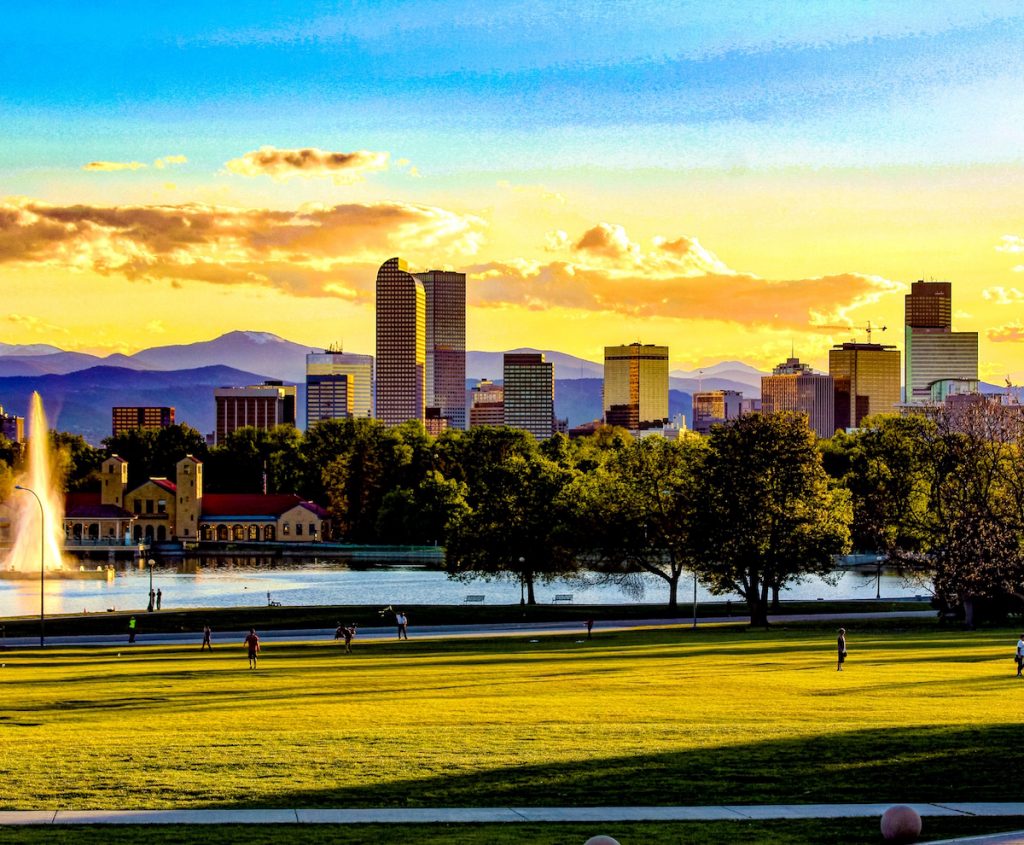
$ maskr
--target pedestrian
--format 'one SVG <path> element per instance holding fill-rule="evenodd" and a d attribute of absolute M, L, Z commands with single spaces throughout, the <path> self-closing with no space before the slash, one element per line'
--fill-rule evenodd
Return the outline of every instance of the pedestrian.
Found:
<path fill-rule="evenodd" d="M 162 602 L 162 590 L 158 589 L 156 593 L 156 610 L 160 611 Z"/>
<path fill-rule="evenodd" d="M 357 627 L 356 623 L 352 623 L 348 626 L 342 628 L 342 634 L 344 641 L 345 649 L 346 653 L 352 653 L 351 644 L 356 632 Z"/>
<path fill-rule="evenodd" d="M 212 651 L 211 635 L 212 633 L 211 629 L 208 623 L 205 623 L 203 631 L 203 639 L 201 647 L 201 651 L 205 649 Z"/>
<path fill-rule="evenodd" d="M 592 638 L 592 631 L 594 624 L 594 619 L 589 619 L 584 623 L 587 631 L 587 638 L 588 640 Z"/>
<path fill-rule="evenodd" d="M 132 615 L 129 620 L 128 626 L 129 632 L 129 643 L 135 643 L 136 639 L 136 618 Z"/>
<path fill-rule="evenodd" d="M 838 634 L 837 645 L 838 649 L 837 658 L 837 671 L 842 671 L 847 654 L 845 633 L 846 633 L 844 628 L 840 628 Z"/>
<path fill-rule="evenodd" d="M 255 669 L 257 665 L 257 659 L 260 649 L 259 639 L 254 629 L 250 630 L 244 641 L 248 649 L 249 669 Z"/>
<path fill-rule="evenodd" d="M 408 623 L 407 616 L 400 610 L 396 612 L 396 620 L 398 639 L 408 639 L 407 629 L 408 627 Z"/>
<path fill-rule="evenodd" d="M 1021 633 L 1016 647 L 1016 660 L 1017 670 L 1016 677 L 1022 677 L 1022 668 L 1024 668 L 1024 633 Z"/>

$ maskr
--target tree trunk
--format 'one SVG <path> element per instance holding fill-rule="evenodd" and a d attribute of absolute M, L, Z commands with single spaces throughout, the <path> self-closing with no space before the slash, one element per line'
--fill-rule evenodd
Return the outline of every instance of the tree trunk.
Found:
<path fill-rule="evenodd" d="M 668 606 L 671 611 L 676 611 L 678 606 L 678 590 L 679 576 L 668 579 L 669 591 L 669 595 Z"/>
<path fill-rule="evenodd" d="M 536 601 L 534 589 L 534 580 L 533 573 L 531 572 L 525 574 L 525 578 L 527 587 L 527 604 L 532 605 L 536 605 Z"/>
<path fill-rule="evenodd" d="M 750 622 L 751 626 L 762 626 L 767 629 L 769 627 L 768 618 L 768 604 L 766 598 L 762 596 L 754 590 L 752 596 L 748 595 L 747 602 L 750 615 Z"/>
<path fill-rule="evenodd" d="M 780 591 L 778 585 L 773 584 L 771 589 L 772 593 L 771 609 L 772 613 L 779 613 L 781 609 L 779 595 Z"/>
<path fill-rule="evenodd" d="M 975 626 L 974 623 L 974 601 L 972 597 L 967 597 L 963 599 L 964 615 L 964 625 L 969 630 L 973 630 Z"/>

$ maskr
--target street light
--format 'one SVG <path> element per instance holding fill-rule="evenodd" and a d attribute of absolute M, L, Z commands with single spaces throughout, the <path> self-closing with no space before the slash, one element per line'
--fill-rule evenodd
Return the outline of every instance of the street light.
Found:
<path fill-rule="evenodd" d="M 153 570 L 155 565 L 155 559 L 150 559 L 147 561 L 149 570 L 149 597 L 148 612 L 153 612 L 154 608 L 153 574 Z"/>
<path fill-rule="evenodd" d="M 693 572 L 693 628 L 697 629 L 697 573 L 695 569 Z"/>
<path fill-rule="evenodd" d="M 40 509 L 40 535 L 41 539 L 40 548 L 40 646 L 42 649 L 45 645 L 45 595 L 44 591 L 45 581 L 45 513 L 41 499 L 35 491 L 21 485 L 15 485 L 15 489 L 31 493 L 35 497 Z"/>
<path fill-rule="evenodd" d="M 524 585 L 524 571 L 525 557 L 519 557 L 520 570 L 519 575 L 521 591 L 521 598 L 520 602 L 521 606 L 525 606 Z"/>

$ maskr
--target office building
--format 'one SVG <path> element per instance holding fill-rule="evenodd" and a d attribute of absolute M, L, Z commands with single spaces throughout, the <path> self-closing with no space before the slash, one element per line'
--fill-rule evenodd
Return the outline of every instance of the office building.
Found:
<path fill-rule="evenodd" d="M 329 350 L 306 354 L 306 428 L 310 428 L 317 422 L 328 419 L 361 418 L 370 419 L 373 415 L 373 356 Z"/>
<path fill-rule="evenodd" d="M 772 375 L 761 377 L 761 410 L 765 413 L 788 411 L 806 413 L 810 427 L 818 437 L 827 438 L 835 434 L 835 391 L 833 378 L 829 375 L 814 372 L 808 365 L 800 362 L 798 358 L 792 357 L 773 369 Z"/>
<path fill-rule="evenodd" d="M 471 399 L 469 423 L 470 427 L 487 426 L 504 426 L 504 388 L 487 379 L 482 379 L 471 391 Z"/>
<path fill-rule="evenodd" d="M 508 353 L 504 355 L 503 378 L 504 400 L 504 425 L 526 430 L 540 440 L 550 438 L 554 432 L 554 364 L 544 361 L 543 353 Z"/>
<path fill-rule="evenodd" d="M 426 404 L 426 301 L 423 283 L 408 271 L 405 260 L 392 257 L 379 268 L 376 280 L 376 418 L 388 425 L 396 425 L 409 420 L 424 420 Z"/>
<path fill-rule="evenodd" d="M 712 425 L 736 419 L 741 415 L 743 398 L 742 393 L 732 390 L 699 391 L 693 394 L 693 430 L 701 434 L 707 434 Z"/>
<path fill-rule="evenodd" d="M 214 394 L 216 405 L 216 423 L 215 442 L 219 444 L 232 432 L 242 427 L 252 427 L 269 430 L 279 425 L 295 425 L 296 387 L 277 381 L 267 381 L 262 384 L 243 387 L 227 387 L 215 389 Z"/>
<path fill-rule="evenodd" d="M 0 405 L 0 436 L 2 436 L 12 443 L 24 443 L 24 434 L 25 422 L 23 417 L 5 413 L 3 407 Z"/>
<path fill-rule="evenodd" d="M 112 408 L 112 435 L 116 437 L 123 432 L 134 430 L 156 431 L 175 425 L 175 408 L 164 406 L 119 406 Z"/>
<path fill-rule="evenodd" d="M 668 347 L 634 343 L 630 345 L 605 347 L 604 356 L 603 407 L 607 424 L 620 426 L 633 430 L 649 425 L 662 425 L 668 417 Z"/>
<path fill-rule="evenodd" d="M 900 401 L 900 376 L 901 364 L 900 353 L 894 346 L 871 343 L 861 343 L 850 342 L 836 345 L 829 352 L 829 373 L 833 379 L 835 393 L 834 408 L 836 429 L 858 428 L 862 420 L 869 415 L 895 412 Z"/>
<path fill-rule="evenodd" d="M 951 283 L 917 281 L 912 284 L 911 291 L 905 298 L 905 394 L 907 403 L 931 401 L 931 382 L 954 379 L 978 380 L 978 334 L 974 332 L 952 332 L 951 327 Z"/>
<path fill-rule="evenodd" d="M 446 419 L 448 428 L 466 429 L 466 378 L 465 374 L 466 316 L 466 277 L 464 273 L 432 270 L 428 272 L 414 274 L 423 286 L 425 297 L 425 406 L 437 409 L 437 414 L 431 413 L 431 419 Z"/>

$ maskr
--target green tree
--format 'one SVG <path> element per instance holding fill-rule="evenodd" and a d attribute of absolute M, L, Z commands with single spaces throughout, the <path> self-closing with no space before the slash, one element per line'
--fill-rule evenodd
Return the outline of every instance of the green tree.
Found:
<path fill-rule="evenodd" d="M 769 593 L 810 574 L 826 576 L 832 571 L 834 556 L 849 550 L 850 494 L 831 485 L 805 415 L 782 413 L 744 416 L 729 424 L 713 427 L 707 440 L 708 452 L 704 465 L 707 484 L 707 527 L 704 552 L 697 569 L 716 594 L 736 592 L 745 597 L 752 624 L 768 626 Z"/>
<path fill-rule="evenodd" d="M 628 586 L 632 577 L 639 573 L 648 573 L 664 580 L 669 588 L 669 607 L 674 610 L 678 604 L 678 586 L 683 573 L 696 568 L 702 548 L 704 488 L 703 466 L 707 449 L 701 438 L 689 437 L 673 443 L 657 436 L 627 443 L 614 450 L 606 463 L 590 473 L 580 476 L 566 492 L 566 499 L 573 513 L 578 543 L 593 556 L 592 566 L 607 578 Z"/>
<path fill-rule="evenodd" d="M 56 460 L 57 477 L 63 479 L 65 490 L 74 492 L 98 489 L 100 468 L 106 456 L 103 451 L 92 446 L 80 435 L 64 432 L 50 431 L 50 445 Z"/>
<path fill-rule="evenodd" d="M 467 506 L 451 520 L 446 551 L 447 565 L 452 576 L 514 579 L 523 584 L 529 604 L 536 604 L 535 584 L 578 571 L 577 555 L 567 528 L 568 515 L 560 505 L 562 492 L 575 476 L 573 472 L 542 456 L 534 439 L 526 433 L 505 428 L 470 429 L 465 438 L 463 467 L 467 474 Z"/>

